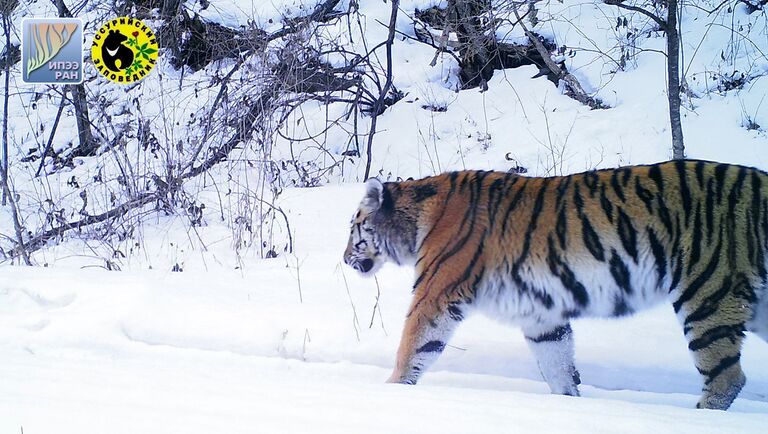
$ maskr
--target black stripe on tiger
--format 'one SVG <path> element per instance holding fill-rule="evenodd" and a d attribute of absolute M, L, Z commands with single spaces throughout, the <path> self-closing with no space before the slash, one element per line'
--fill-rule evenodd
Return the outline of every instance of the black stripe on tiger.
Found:
<path fill-rule="evenodd" d="M 550 179 L 545 179 L 543 182 L 535 201 L 533 209 L 531 214 L 531 218 L 524 236 L 523 248 L 520 255 L 513 266 L 513 272 L 515 272 L 527 257 L 530 249 L 531 238 L 537 227 L 539 217 L 542 212 L 545 194 Z"/>
<path fill-rule="evenodd" d="M 613 223 L 613 205 L 606 195 L 606 188 L 603 182 L 600 189 L 600 201 L 601 207 L 605 213 L 606 217 L 611 224 Z"/>
<path fill-rule="evenodd" d="M 701 219 L 701 203 L 698 203 L 694 217 L 694 221 L 692 229 L 693 235 L 687 273 L 689 276 L 692 272 L 694 267 L 700 259 L 701 251 L 702 234 Z"/>
<path fill-rule="evenodd" d="M 653 208 L 652 206 L 654 194 L 651 191 L 643 187 L 638 176 L 635 179 L 635 191 L 637 195 L 644 203 L 649 214 L 653 214 Z"/>
<path fill-rule="evenodd" d="M 556 188 L 557 195 L 556 206 L 560 206 L 561 202 L 565 196 L 567 192 L 571 182 L 573 178 L 570 176 L 561 177 L 557 187 Z"/>
<path fill-rule="evenodd" d="M 658 284 L 661 284 L 667 272 L 667 260 L 664 249 L 655 232 L 651 227 L 647 227 L 647 232 L 650 245 L 655 260 L 658 278 Z"/>
<path fill-rule="evenodd" d="M 709 262 L 705 269 L 685 288 L 682 294 L 673 302 L 673 306 L 675 313 L 678 313 L 683 304 L 691 300 L 698 291 L 712 276 L 717 269 L 720 261 L 720 253 L 722 246 L 722 227 L 721 229 L 718 243 L 713 252 Z"/>
<path fill-rule="evenodd" d="M 722 201 L 722 197 L 725 186 L 725 177 L 729 167 L 729 165 L 725 164 L 718 164 L 715 168 L 715 180 L 717 184 L 717 199 L 718 205 Z"/>
<path fill-rule="evenodd" d="M 479 273 L 474 273 L 474 269 L 483 253 L 485 246 L 485 241 L 487 232 L 487 228 L 481 235 L 478 244 L 478 246 L 470 261 L 461 277 L 456 281 L 450 283 L 448 287 L 444 288 L 444 291 L 449 293 L 461 289 L 464 283 L 468 281 L 475 274 L 475 281 L 472 286 L 473 292 L 479 281 L 482 277 L 484 271 L 483 267 Z"/>
<path fill-rule="evenodd" d="M 532 337 L 526 336 L 526 339 L 534 343 L 551 342 L 555 342 L 560 341 L 572 334 L 572 330 L 569 324 L 565 324 L 557 327 L 548 332 L 546 332 L 538 336 Z"/>
<path fill-rule="evenodd" d="M 702 369 L 698 369 L 701 375 L 702 375 L 708 378 L 705 381 L 705 385 L 708 385 L 727 369 L 739 362 L 740 358 L 740 354 L 739 354 L 721 359 L 719 363 L 712 369 L 708 371 Z"/>
<path fill-rule="evenodd" d="M 633 225 L 629 216 L 625 213 L 623 209 L 619 208 L 618 217 L 618 233 L 621 243 L 625 250 L 632 258 L 636 264 L 638 260 L 637 241 L 637 233 Z"/>
<path fill-rule="evenodd" d="M 605 260 L 604 248 L 600 241 L 598 234 L 594 229 L 586 215 L 582 219 L 582 229 L 583 241 L 589 252 L 598 260 L 602 262 Z"/>
<path fill-rule="evenodd" d="M 720 325 L 707 330 L 697 338 L 690 341 L 688 346 L 691 351 L 697 351 L 708 347 L 716 341 L 727 338 L 731 339 L 731 343 L 735 343 L 737 338 L 745 337 L 744 331 L 745 331 L 743 324 L 736 324 L 734 325 Z"/>
<path fill-rule="evenodd" d="M 627 294 L 632 294 L 633 291 L 631 286 L 629 270 L 627 266 L 617 253 L 615 249 L 612 249 L 611 253 L 611 257 L 609 261 L 610 271 L 611 274 L 618 286 Z"/>
<path fill-rule="evenodd" d="M 655 182 L 659 194 L 662 194 L 664 190 L 664 183 L 661 171 L 658 165 L 654 165 L 649 168 L 648 174 L 649 178 Z"/>
<path fill-rule="evenodd" d="M 499 178 L 492 182 L 488 189 L 488 214 L 490 221 L 492 227 L 496 219 L 494 218 L 498 210 L 505 195 L 502 187 L 506 182 L 506 180 Z"/>
<path fill-rule="evenodd" d="M 657 205 L 660 219 L 662 223 L 667 230 L 668 236 L 673 236 L 674 230 L 670 213 L 660 193 L 656 195 L 657 201 Z"/>
<path fill-rule="evenodd" d="M 549 178 L 543 180 L 542 184 L 534 204 L 529 224 L 525 234 L 521 253 L 512 265 L 511 270 L 512 277 L 516 284 L 524 291 L 530 290 L 529 286 L 525 283 L 520 275 L 520 268 L 525 260 L 526 260 L 530 250 L 531 238 L 533 233 L 537 227 L 537 223 L 543 207 L 545 193 L 550 180 Z M 545 306 L 548 304 L 547 308 L 551 308 L 552 299 L 547 304 L 545 299 Z"/>
<path fill-rule="evenodd" d="M 736 221 L 736 214 L 735 212 L 737 203 L 740 201 L 744 180 L 746 177 L 746 168 L 740 167 L 735 181 L 731 187 L 728 197 L 727 225 L 729 243 L 727 249 L 728 249 L 727 256 L 733 265 L 737 259 L 737 238 L 733 232 Z"/>
<path fill-rule="evenodd" d="M 567 216 L 566 212 L 567 208 L 564 204 L 558 212 L 555 228 L 555 232 L 557 236 L 559 244 L 561 249 L 566 249 L 567 243 Z"/>
<path fill-rule="evenodd" d="M 620 183 L 618 177 L 620 172 L 618 169 L 613 171 L 611 178 L 611 185 L 617 197 L 623 202 L 627 201 L 626 200 L 623 189 Z"/>
<path fill-rule="evenodd" d="M 714 188 L 714 178 L 710 178 L 707 183 L 705 203 L 705 216 L 707 231 L 707 242 L 711 243 L 715 227 L 714 222 L 714 213 L 715 215 L 714 202 L 715 195 Z"/>
<path fill-rule="evenodd" d="M 622 186 L 626 188 L 631 178 L 632 172 L 632 168 L 630 167 L 625 167 L 621 168 L 615 169 L 622 174 L 622 180 L 621 178 Z"/>
<path fill-rule="evenodd" d="M 685 215 L 685 223 L 688 223 L 692 209 L 692 197 L 687 178 L 688 174 L 685 160 L 676 160 L 674 163 L 678 173 L 680 192 L 683 210 Z"/>
<path fill-rule="evenodd" d="M 705 320 L 715 313 L 719 307 L 719 303 L 731 290 L 733 280 L 731 276 L 726 276 L 720 288 L 702 300 L 696 310 L 695 310 L 686 317 L 684 321 L 684 332 L 687 332 L 690 328 L 690 324 L 694 322 Z"/>
<path fill-rule="evenodd" d="M 447 310 L 449 315 L 452 320 L 457 321 L 462 321 L 464 318 L 462 309 L 459 307 L 459 303 L 455 302 L 452 302 L 448 304 Z"/>
<path fill-rule="evenodd" d="M 584 202 L 583 198 L 580 192 L 579 184 L 576 180 L 574 183 L 574 190 L 573 197 L 574 205 L 576 206 L 577 214 L 581 218 L 583 214 Z"/>
<path fill-rule="evenodd" d="M 437 188 L 432 184 L 424 184 L 413 187 L 413 200 L 418 203 L 419 203 L 437 194 Z"/>
<path fill-rule="evenodd" d="M 459 185 L 459 193 L 462 193 L 466 187 L 470 178 L 473 174 L 473 172 L 463 172 L 462 174 L 463 176 Z"/>
<path fill-rule="evenodd" d="M 502 231 L 502 235 L 506 233 L 507 227 L 509 220 L 509 215 L 513 212 L 524 193 L 529 183 L 529 178 L 525 178 L 525 179 L 520 187 L 518 187 L 509 204 L 506 210 L 503 218 Z"/>
<path fill-rule="evenodd" d="M 680 250 L 681 230 L 677 230 L 675 233 L 671 249 L 671 260 L 670 265 L 672 268 L 672 279 L 669 291 L 670 293 L 676 289 L 682 276 L 683 266 L 683 255 Z M 680 228 L 679 216 L 675 216 L 676 227 Z"/>
<path fill-rule="evenodd" d="M 588 172 L 584 173 L 584 185 L 588 188 L 589 192 L 591 198 L 594 198 L 598 188 L 599 177 L 593 170 Z"/>
<path fill-rule="evenodd" d="M 695 162 L 695 173 L 698 184 L 700 189 L 704 189 L 704 168 L 705 162 L 700 160 Z"/>
<path fill-rule="evenodd" d="M 547 257 L 547 262 L 552 274 L 559 278 L 564 287 L 571 293 L 575 301 L 581 306 L 586 306 L 589 300 L 588 292 L 581 282 L 579 282 L 574 273 L 557 253 L 554 241 L 551 236 L 547 238 L 549 251 Z"/>
<path fill-rule="evenodd" d="M 620 296 L 617 296 L 614 302 L 614 308 L 612 314 L 615 317 L 620 317 L 629 315 L 635 312 L 629 307 L 624 297 Z"/>
<path fill-rule="evenodd" d="M 745 167 L 740 167 L 737 175 L 736 180 L 732 186 L 728 198 L 728 215 L 732 216 L 735 211 L 736 206 L 740 199 L 743 188 L 744 181 L 747 175 Z"/>
<path fill-rule="evenodd" d="M 433 340 L 427 342 L 416 350 L 416 353 L 427 353 L 438 352 L 438 353 L 443 351 L 445 347 L 445 343 L 441 341 L 437 340 Z"/>
<path fill-rule="evenodd" d="M 484 249 L 486 235 L 488 231 L 487 227 L 479 237 L 478 246 L 469 264 L 460 280 L 451 284 L 452 288 L 444 288 L 447 290 L 455 290 L 459 288 L 461 284 L 467 281 L 472 274 L 472 272 Z M 452 250 L 444 254 L 440 260 L 436 264 L 432 276 L 436 275 L 442 264 L 453 256 L 463 247 L 473 234 L 474 220 L 475 214 L 473 211 L 470 229 L 465 237 L 459 242 L 455 244 Z M 482 180 L 489 172 L 478 172 L 475 181 L 475 189 L 471 191 L 470 202 L 470 208 L 475 208 L 474 204 L 478 201 L 482 191 Z M 419 276 L 418 283 L 422 276 Z"/>

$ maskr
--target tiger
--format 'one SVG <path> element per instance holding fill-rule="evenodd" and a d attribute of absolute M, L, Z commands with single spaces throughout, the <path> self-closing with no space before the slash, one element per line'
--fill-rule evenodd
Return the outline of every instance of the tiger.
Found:
<path fill-rule="evenodd" d="M 582 317 L 622 317 L 670 299 L 703 384 L 697 408 L 727 410 L 747 382 L 739 361 L 746 330 L 768 341 L 768 293 L 766 282 L 768 235 L 768 174 L 755 168 L 698 160 L 675 160 L 656 164 L 628 166 L 553 177 L 531 177 L 495 171 L 458 171 L 416 180 L 382 182 L 374 177 L 366 182 L 366 193 L 353 218 L 343 261 L 363 275 L 373 275 L 387 261 L 415 267 L 414 293 L 405 320 L 394 368 L 388 382 L 414 385 L 441 353 L 459 323 L 474 311 L 519 327 L 552 394 L 579 396 L 580 375 L 574 364 L 574 339 L 570 321 Z"/>

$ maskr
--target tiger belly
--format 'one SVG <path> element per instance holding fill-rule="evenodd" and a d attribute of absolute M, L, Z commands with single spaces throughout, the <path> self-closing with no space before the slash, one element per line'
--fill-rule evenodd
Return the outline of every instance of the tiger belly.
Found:
<path fill-rule="evenodd" d="M 574 278 L 586 291 L 586 295 L 578 294 L 560 277 L 553 274 L 547 264 L 531 262 L 522 267 L 517 278 L 503 269 L 486 273 L 476 292 L 475 306 L 478 311 L 494 319 L 523 326 L 533 324 L 560 324 L 580 316 L 603 317 L 615 317 L 629 315 L 637 311 L 650 307 L 668 299 L 669 275 L 659 281 L 654 258 L 649 249 L 641 249 L 637 263 L 628 257 L 621 258 L 624 266 L 618 271 L 606 262 L 598 262 L 586 257 L 573 259 L 568 265 L 573 272 Z"/>

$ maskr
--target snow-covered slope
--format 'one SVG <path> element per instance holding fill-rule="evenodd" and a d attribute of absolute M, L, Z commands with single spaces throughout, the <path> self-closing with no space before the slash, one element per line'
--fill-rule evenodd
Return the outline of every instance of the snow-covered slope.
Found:
<path fill-rule="evenodd" d="M 701 386 L 680 327 L 668 304 L 620 321 L 580 319 L 574 323 L 577 364 L 582 376 L 581 399 L 550 395 L 520 332 L 476 315 L 466 320 L 438 361 L 415 387 L 383 384 L 391 369 L 412 287 L 412 269 L 386 266 L 375 279 L 362 279 L 341 262 L 350 217 L 362 195 L 363 159 L 342 156 L 353 120 L 341 121 L 325 132 L 327 118 L 344 112 L 339 106 L 308 102 L 289 119 L 282 134 L 321 138 L 323 146 L 304 149 L 298 162 L 347 161 L 320 177 L 329 186 L 307 189 L 284 188 L 277 201 L 289 221 L 294 251 L 288 252 L 288 228 L 277 214 L 263 244 L 241 217 L 259 220 L 253 194 L 264 186 L 264 175 L 250 163 L 258 156 L 244 152 L 183 186 L 191 205 L 206 204 L 198 226 L 191 227 L 185 208 L 169 214 L 149 206 L 126 221 L 123 238 L 99 239 L 99 231 L 85 232 L 35 253 L 34 262 L 51 268 L 0 267 L 0 433 L 203 433 L 596 432 L 764 432 L 768 424 L 768 343 L 748 335 L 742 360 L 749 381 L 729 412 L 694 410 Z M 416 177 L 462 168 L 507 170 L 519 164 L 531 175 L 566 174 L 593 168 L 660 161 L 670 158 L 663 38 L 642 16 L 594 2 L 538 2 L 540 23 L 535 30 L 575 53 L 564 57 L 568 70 L 613 108 L 592 111 L 567 97 L 532 66 L 495 72 L 486 92 L 474 89 L 457 92 L 457 63 L 446 54 L 430 67 L 435 50 L 405 37 L 395 38 L 393 84 L 406 95 L 379 118 L 371 172 L 385 179 Z M 704 8 L 685 7 L 681 25 L 690 98 L 684 100 L 683 123 L 688 156 L 768 168 L 768 101 L 768 29 L 765 9 L 748 15 L 744 3 L 711 15 Z M 118 181 L 120 158 L 135 158 L 142 186 L 164 167 L 130 132 L 121 157 L 113 152 L 78 160 L 73 168 L 34 178 L 37 163 L 21 160 L 46 142 L 60 97 L 47 88 L 22 85 L 15 66 L 11 73 L 10 128 L 13 187 L 18 194 L 22 221 L 31 231 L 52 218 L 75 219 L 105 211 L 123 188 Z M 163 52 L 158 67 L 141 85 L 126 90 L 96 78 L 86 84 L 90 98 L 103 102 L 92 111 L 96 125 L 109 132 L 105 118 L 137 128 L 137 118 L 149 120 L 160 144 L 198 137 L 217 91 L 213 84 L 235 64 L 233 59 L 218 61 L 198 72 L 173 70 Z M 210 20 L 234 27 L 252 22 L 272 32 L 280 27 L 281 17 L 305 14 L 318 0 L 223 0 L 207 2 L 186 1 L 183 7 Z M 359 1 L 362 24 L 341 20 L 325 28 L 325 35 L 352 51 L 365 52 L 359 32 L 364 32 L 370 46 L 385 39 L 390 3 L 378 0 Z M 397 31 L 413 37 L 412 12 L 446 1 L 402 0 Z M 55 150 L 65 148 L 77 135 L 72 113 L 66 110 L 53 143 Z M 56 15 L 52 3 L 22 0 L 16 15 Z M 4 207 L 0 212 L 0 242 L 13 246 L 11 215 Z M 275 135 L 271 159 L 291 159 L 291 143 Z M 751 79 L 743 89 L 717 89 L 730 75 L 744 73 Z M 86 2 L 81 14 L 89 23 L 107 7 Z M 501 27 L 498 37 L 520 42 L 521 29 Z M 362 117 L 359 131 L 367 131 L 368 117 Z M 260 259 L 272 247 L 277 258 Z M 124 271 L 106 272 L 105 262 Z M 615 68 L 623 52 L 625 66 Z"/>

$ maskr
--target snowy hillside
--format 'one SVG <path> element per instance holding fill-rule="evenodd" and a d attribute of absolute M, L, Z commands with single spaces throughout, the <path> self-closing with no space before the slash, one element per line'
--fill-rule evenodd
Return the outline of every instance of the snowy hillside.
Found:
<path fill-rule="evenodd" d="M 299 26 L 323 0 L 184 0 L 166 17 L 159 1 L 65 2 L 85 23 L 85 46 L 105 17 L 138 14 L 156 30 L 183 16 L 226 27 L 234 52 L 197 65 L 165 46 L 155 70 L 137 85 L 122 87 L 100 78 L 86 56 L 85 87 L 98 152 L 76 156 L 79 132 L 70 90 L 20 82 L 21 62 L 10 65 L 8 117 L 9 185 L 17 210 L 0 207 L 0 433 L 206 433 L 515 432 L 762 433 L 768 425 L 768 343 L 748 335 L 742 358 L 748 383 L 728 412 L 694 410 L 702 386 L 679 325 L 669 304 L 622 320 L 581 319 L 575 322 L 576 362 L 582 376 L 581 398 L 550 395 L 520 331 L 475 315 L 463 323 L 439 360 L 415 387 L 384 384 L 391 371 L 412 286 L 413 270 L 388 265 L 373 279 L 363 279 L 341 261 L 351 217 L 362 196 L 367 147 L 373 104 L 355 106 L 344 99 L 382 87 L 386 76 L 385 47 L 392 3 L 383 0 L 339 1 L 321 26 Z M 536 22 L 527 14 L 525 23 L 556 47 L 553 58 L 563 63 L 589 93 L 610 108 L 593 110 L 567 96 L 533 65 L 496 70 L 486 88 L 461 89 L 457 58 L 417 40 L 416 12 L 447 4 L 447 0 L 402 0 L 399 5 L 392 54 L 392 99 L 378 117 L 371 148 L 370 174 L 390 181 L 460 169 L 518 170 L 532 176 L 568 174 L 594 168 L 661 161 L 671 158 L 664 35 L 647 17 L 595 1 L 536 1 Z M 686 2 L 681 13 L 682 63 L 687 88 L 682 116 L 687 156 L 768 168 L 768 8 L 758 0 Z M 306 96 L 281 68 L 306 61 L 355 90 Z M 527 39 L 507 1 L 495 0 L 498 42 L 525 44 Z M 19 45 L 21 16 L 58 16 L 54 3 L 21 0 L 12 13 L 11 45 Z M 19 237 L 29 244 L 29 268 L 18 251 Z M 333 71 L 373 52 L 356 70 Z"/>

